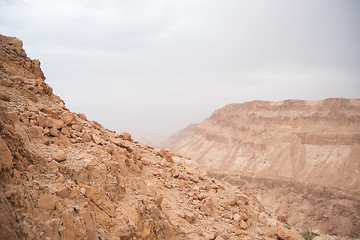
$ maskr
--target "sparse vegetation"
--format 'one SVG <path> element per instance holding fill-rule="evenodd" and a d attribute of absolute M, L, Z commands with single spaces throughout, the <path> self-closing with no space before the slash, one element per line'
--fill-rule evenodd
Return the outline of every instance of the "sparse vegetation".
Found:
<path fill-rule="evenodd" d="M 299 234 L 306 240 L 311 240 L 315 238 L 317 236 L 319 236 L 319 234 L 313 232 L 308 229 L 306 229 Z"/>
<path fill-rule="evenodd" d="M 286 224 L 282 225 L 289 230 L 291 230 L 293 226 Z"/>

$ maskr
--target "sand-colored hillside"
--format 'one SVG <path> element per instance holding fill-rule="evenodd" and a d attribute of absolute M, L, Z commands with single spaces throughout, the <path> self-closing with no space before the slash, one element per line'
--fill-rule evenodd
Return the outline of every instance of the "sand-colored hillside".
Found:
<path fill-rule="evenodd" d="M 323 232 L 344 236 L 360 237 L 360 123 L 360 99 L 326 99 L 322 101 L 312 101 L 290 100 L 278 102 L 254 101 L 241 104 L 230 104 L 218 110 L 210 117 L 194 127 L 175 135 L 169 139 L 167 147 L 172 150 L 192 159 L 212 175 L 238 185 L 261 198 L 267 210 L 272 213 L 279 216 L 285 215 L 291 223 L 295 223 L 299 226 L 317 229 Z"/>

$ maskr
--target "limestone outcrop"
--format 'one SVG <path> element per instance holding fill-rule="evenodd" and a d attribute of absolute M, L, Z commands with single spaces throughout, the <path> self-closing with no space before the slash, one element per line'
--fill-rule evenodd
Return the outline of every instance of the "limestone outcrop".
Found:
<path fill-rule="evenodd" d="M 190 126 L 169 138 L 167 148 L 195 161 L 212 176 L 239 185 L 249 193 L 256 194 L 270 213 L 281 216 L 285 215 L 289 222 L 301 226 L 320 230 L 327 233 L 360 238 L 360 207 L 360 121 L 360 99 L 343 99 L 339 98 L 320 101 L 289 100 L 278 102 L 254 101 L 241 104 L 230 104 L 214 112 L 210 117 L 199 124 Z"/>
<path fill-rule="evenodd" d="M 255 176 L 268 177 L 274 179 L 284 179 L 297 180 L 304 183 L 317 184 L 346 190 L 360 192 L 360 99 L 327 99 L 322 101 L 310 101 L 290 100 L 278 102 L 255 101 L 242 104 L 230 104 L 216 111 L 210 118 L 206 119 L 181 138 L 175 135 L 175 139 L 170 137 L 168 146 L 171 150 L 192 158 L 202 167 L 208 170 L 220 170 L 238 173 L 247 173 Z"/>

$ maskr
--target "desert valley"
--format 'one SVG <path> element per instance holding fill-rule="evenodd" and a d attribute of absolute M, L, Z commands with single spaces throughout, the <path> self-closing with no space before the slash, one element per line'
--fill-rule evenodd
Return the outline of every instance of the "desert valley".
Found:
<path fill-rule="evenodd" d="M 168 142 L 168 148 L 193 159 L 211 176 L 228 181 L 245 189 L 250 194 L 255 194 L 264 205 L 266 210 L 280 218 L 287 219 L 287 224 L 316 229 L 326 233 L 359 238 L 360 230 L 360 204 L 359 200 L 360 176 L 360 99 L 328 99 L 321 101 L 310 101 L 290 100 L 279 102 L 254 101 L 241 104 L 231 104 L 217 111 L 198 125 L 192 125 L 171 137 Z"/>
<path fill-rule="evenodd" d="M 71 112 L 60 97 L 54 95 L 52 89 L 46 82 L 38 60 L 32 60 L 28 57 L 19 39 L 0 35 L 0 208 L 0 239 L 205 239 L 209 240 L 254 239 L 316 239 L 360 239 L 360 99 L 328 99 L 321 101 L 305 101 L 291 100 L 279 102 L 254 101 L 242 104 L 230 104 L 219 110 L 199 124 L 192 125 L 171 137 L 166 144 L 168 150 L 155 148 L 134 140 L 129 133 L 119 133 L 105 128 L 98 122 L 88 120 L 84 114 Z"/>

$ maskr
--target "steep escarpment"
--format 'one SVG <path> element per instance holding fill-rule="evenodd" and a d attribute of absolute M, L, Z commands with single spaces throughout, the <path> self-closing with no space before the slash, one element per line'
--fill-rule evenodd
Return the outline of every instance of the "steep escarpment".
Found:
<path fill-rule="evenodd" d="M 191 158 L 212 175 L 240 185 L 261 198 L 269 212 L 279 215 L 284 215 L 294 223 L 300 225 L 319 229 L 328 233 L 346 236 L 359 237 L 360 221 L 359 217 L 360 169 L 360 99 L 328 99 L 321 101 L 310 101 L 290 100 L 278 102 L 254 101 L 241 104 L 230 104 L 216 111 L 210 118 L 206 119 L 186 135 L 182 137 L 170 138 L 167 148 Z"/>
<path fill-rule="evenodd" d="M 0 35 L 0 211 L 0 237 L 6 239 L 252 239 L 300 239 L 298 233 L 294 230 L 289 231 L 278 221 L 269 217 L 256 197 L 244 194 L 241 189 L 209 177 L 193 162 L 164 150 L 158 150 L 133 140 L 128 133 L 119 134 L 105 128 L 97 122 L 88 120 L 84 114 L 71 112 L 65 106 L 63 101 L 52 93 L 52 88 L 44 82 L 45 78 L 40 68 L 40 62 L 27 57 L 20 40 Z"/>
<path fill-rule="evenodd" d="M 195 159 L 199 165 L 209 170 L 221 170 L 250 173 L 256 176 L 284 179 L 295 179 L 305 183 L 314 183 L 358 192 L 360 188 L 360 163 L 359 159 L 360 147 L 360 99 L 327 99 L 323 101 L 301 101 L 291 100 L 280 102 L 267 102 L 257 101 L 241 104 L 231 104 L 217 111 L 210 117 L 197 126 L 189 136 L 170 144 L 169 148 L 175 151 Z"/>

